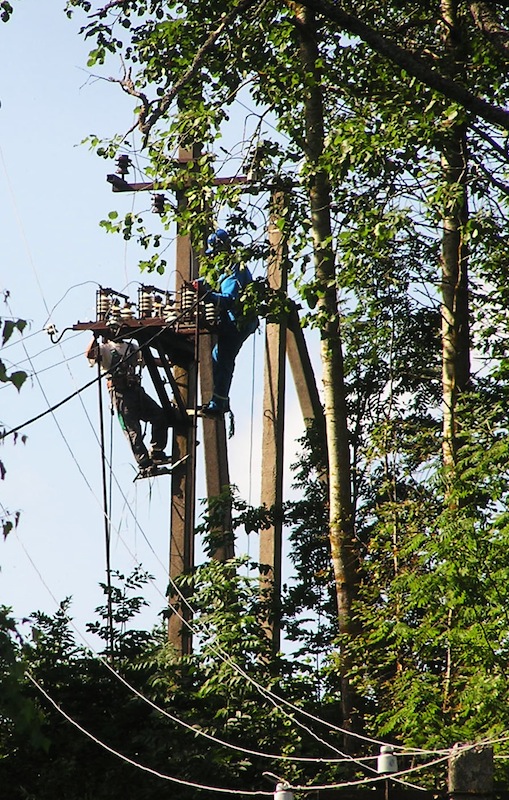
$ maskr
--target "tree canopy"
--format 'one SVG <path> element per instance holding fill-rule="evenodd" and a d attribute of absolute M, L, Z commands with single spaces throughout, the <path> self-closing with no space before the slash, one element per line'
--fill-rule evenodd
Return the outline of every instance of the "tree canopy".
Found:
<path fill-rule="evenodd" d="M 163 702 L 179 708 L 203 730 L 249 741 L 253 750 L 278 746 L 289 755 L 318 756 L 319 740 L 296 733 L 263 694 L 263 703 L 228 661 L 218 663 L 217 646 L 259 682 L 326 721 L 337 720 L 356 756 L 370 748 L 355 735 L 387 739 L 407 748 L 442 749 L 457 741 L 497 740 L 504 755 L 507 724 L 507 569 L 508 505 L 507 444 L 509 300 L 506 275 L 507 230 L 508 14 L 505 4 L 447 0 L 381 3 L 353 1 L 347 10 L 323 0 L 280 3 L 244 0 L 225 9 L 224 3 L 115 0 L 102 6 L 85 0 L 69 0 L 67 14 L 84 13 L 82 33 L 90 43 L 89 68 L 104 72 L 103 64 L 119 64 L 120 77 L 109 80 L 133 98 L 137 125 L 109 141 L 90 138 L 100 157 L 144 155 L 144 172 L 158 191 L 186 187 L 185 209 L 166 201 L 157 225 L 144 215 L 111 213 L 104 228 L 139 240 L 148 253 L 140 268 L 163 271 L 167 265 L 165 236 L 176 220 L 200 254 L 204 236 L 219 219 L 225 219 L 244 259 L 267 257 L 268 244 L 258 219 L 269 211 L 274 190 L 288 198 L 279 225 L 289 250 L 290 292 L 303 306 L 303 323 L 320 331 L 327 442 L 306 438 L 297 477 L 301 499 L 285 508 L 295 578 L 282 599 L 284 627 L 293 656 L 271 654 L 265 641 L 257 591 L 239 577 L 238 563 L 204 565 L 192 579 L 193 601 L 207 632 L 195 655 L 177 664 L 158 639 L 136 644 L 125 665 Z M 257 781 L 262 771 L 257 758 L 248 763 L 193 743 L 187 764 L 164 747 L 173 726 L 157 721 L 132 698 L 126 707 L 143 732 L 154 724 L 152 746 L 129 739 L 129 747 L 146 747 L 157 767 L 173 767 L 186 776 L 220 776 L 232 786 Z M 362 773 L 359 767 L 308 766 L 289 761 L 272 769 L 296 783 Z M 246 92 L 250 100 L 239 164 L 220 145 Z M 250 193 L 234 185 L 212 186 L 214 174 L 227 167 L 249 175 Z M 65 639 L 66 669 L 93 674 L 97 666 L 69 653 L 70 643 Z M 87 725 L 106 732 L 112 722 L 85 704 Z M 200 156 L 182 165 L 175 156 L 178 149 L 200 144 Z M 37 642 L 28 657 L 42 669 Z M 430 786 L 443 777 L 440 769 L 425 780 Z M 140 780 L 139 797 L 151 793 Z M 95 677 L 84 688 L 95 692 Z"/>

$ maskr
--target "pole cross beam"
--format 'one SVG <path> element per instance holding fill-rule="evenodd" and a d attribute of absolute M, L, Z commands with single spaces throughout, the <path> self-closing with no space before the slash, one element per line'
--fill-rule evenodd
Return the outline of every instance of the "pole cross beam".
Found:
<path fill-rule="evenodd" d="M 112 192 L 118 192 L 162 191 L 166 189 L 177 191 L 182 188 L 182 178 L 174 178 L 169 181 L 165 181 L 162 183 L 154 182 L 141 182 L 129 183 L 117 174 L 107 174 L 107 180 L 112 186 Z M 214 186 L 246 184 L 250 182 L 247 176 L 236 176 L 232 177 L 215 177 L 212 182 Z M 188 179 L 186 182 L 187 186 L 191 186 L 192 180 Z"/>

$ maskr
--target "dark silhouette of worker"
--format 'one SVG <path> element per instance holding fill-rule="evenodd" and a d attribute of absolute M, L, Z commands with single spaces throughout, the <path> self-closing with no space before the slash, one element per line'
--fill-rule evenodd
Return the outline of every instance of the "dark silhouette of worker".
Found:
<path fill-rule="evenodd" d="M 130 443 L 133 454 L 140 469 L 144 470 L 151 467 L 170 463 L 170 458 L 164 451 L 168 438 L 168 427 L 174 423 L 156 401 L 146 393 L 141 384 L 141 369 L 143 365 L 142 353 L 139 347 L 129 342 L 114 340 L 105 335 L 101 344 L 94 338 L 85 353 L 91 365 L 100 361 L 102 371 L 107 374 L 107 386 L 121 426 Z M 151 428 L 150 451 L 144 444 L 140 421 L 150 422 Z"/>
<path fill-rule="evenodd" d="M 245 341 L 258 327 L 258 316 L 247 318 L 243 313 L 238 299 L 247 285 L 253 281 L 252 274 L 246 266 L 239 266 L 232 254 L 231 261 L 217 283 L 217 292 L 202 279 L 194 282 L 195 289 L 209 302 L 213 303 L 219 311 L 217 342 L 212 351 L 213 394 L 209 402 L 202 406 L 201 414 L 210 417 L 220 417 L 230 410 L 229 394 L 237 355 Z M 233 253 L 230 238 L 225 229 L 218 229 L 207 238 L 206 255 L 212 256 L 222 253 Z"/>

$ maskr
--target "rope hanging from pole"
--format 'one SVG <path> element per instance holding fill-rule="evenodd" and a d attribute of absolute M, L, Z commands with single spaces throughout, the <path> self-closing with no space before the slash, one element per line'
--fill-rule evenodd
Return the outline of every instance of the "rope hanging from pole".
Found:
<path fill-rule="evenodd" d="M 102 475 L 103 511 L 105 534 L 106 572 L 107 612 L 107 617 L 109 644 L 109 660 L 112 665 L 114 664 L 114 641 L 113 620 L 112 597 L 110 543 L 111 536 L 110 519 L 108 512 L 108 503 L 106 469 L 105 442 L 104 421 L 102 389 L 100 347 L 97 341 L 98 353 L 97 365 L 99 377 L 97 382 L 98 388 L 100 435 L 101 461 Z"/>

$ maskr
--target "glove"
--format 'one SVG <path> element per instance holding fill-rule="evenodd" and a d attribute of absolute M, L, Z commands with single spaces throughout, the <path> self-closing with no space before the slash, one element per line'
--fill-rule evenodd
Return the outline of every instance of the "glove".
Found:
<path fill-rule="evenodd" d="M 199 296 L 202 296 L 208 292 L 209 288 L 205 282 L 201 279 L 197 279 L 192 282 L 192 284 L 193 288 L 197 291 Z"/>

